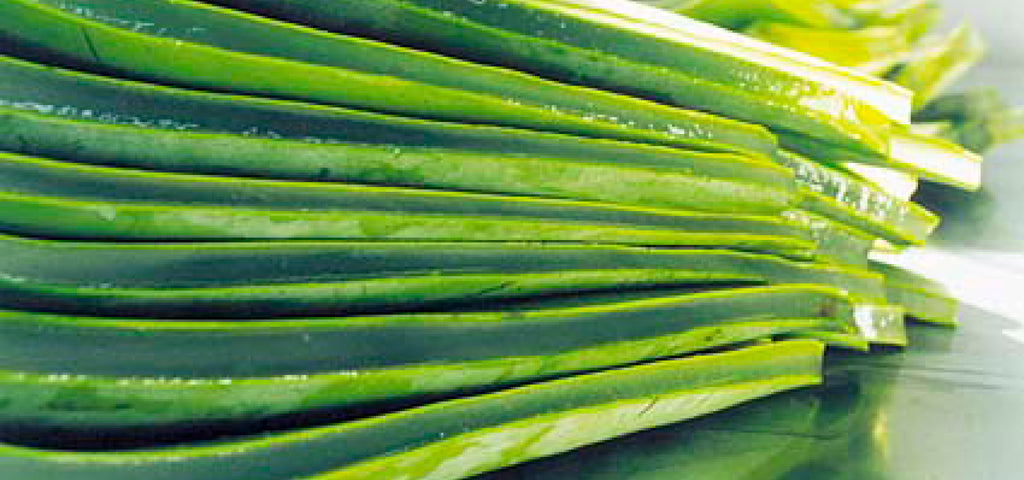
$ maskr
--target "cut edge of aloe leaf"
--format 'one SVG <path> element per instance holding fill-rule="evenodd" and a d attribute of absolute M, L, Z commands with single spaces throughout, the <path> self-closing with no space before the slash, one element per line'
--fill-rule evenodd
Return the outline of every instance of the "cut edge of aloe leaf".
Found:
<path fill-rule="evenodd" d="M 825 163 L 820 163 L 793 152 L 781 150 L 777 157 L 781 163 L 793 169 L 797 178 L 801 200 L 799 205 L 803 208 L 844 223 L 866 232 L 886 239 L 897 244 L 922 244 L 938 224 L 938 217 L 917 204 L 894 197 L 871 183 L 860 179 L 840 169 Z"/>
<path fill-rule="evenodd" d="M 894 129 L 890 137 L 889 152 L 885 156 L 852 150 L 792 132 L 777 132 L 783 147 L 804 155 L 816 158 L 826 158 L 833 163 L 864 163 L 893 169 L 915 175 L 922 179 L 945 184 L 970 191 L 980 188 L 982 157 L 948 140 L 911 133 L 908 129 Z"/>
<path fill-rule="evenodd" d="M 791 209 L 781 214 L 786 218 L 799 224 L 810 230 L 811 236 L 817 244 L 814 254 L 816 259 L 826 262 L 855 267 L 866 267 L 868 256 L 876 237 L 868 233 L 815 212 L 798 209 Z"/>
<path fill-rule="evenodd" d="M 939 138 L 914 134 L 908 131 L 897 132 L 891 137 L 890 150 L 890 164 L 895 168 L 920 175 L 924 179 L 945 184 L 969 191 L 975 191 L 981 187 L 982 156 L 966 149 L 950 141 Z"/>
<path fill-rule="evenodd" d="M 905 347 L 909 345 L 905 321 L 905 310 L 902 305 L 864 302 L 853 305 L 854 331 L 833 327 L 829 329 L 816 329 L 784 334 L 785 338 L 809 338 L 821 340 L 830 346 L 852 350 L 868 352 L 872 345 L 896 347 Z"/>
<path fill-rule="evenodd" d="M 859 304 L 855 306 L 854 316 L 858 331 L 870 344 L 877 345 L 904 347 L 909 345 L 904 319 L 905 315 L 905 309 L 903 305 L 893 304 Z"/>
<path fill-rule="evenodd" d="M 831 87 L 859 99 L 875 109 L 897 124 L 910 124 L 912 93 L 901 86 L 861 73 L 851 70 L 794 50 L 774 45 L 742 34 L 641 3 L 624 0 L 559 0 L 554 3 L 563 3 L 592 9 L 650 24 L 668 28 L 677 33 L 692 38 L 695 45 L 758 63 L 767 67 L 782 70 Z"/>
<path fill-rule="evenodd" d="M 956 327 L 958 323 L 958 301 L 950 293 L 944 285 L 907 269 L 880 261 L 871 261 L 870 269 L 883 275 L 885 280 L 889 302 L 895 304 L 903 306 L 909 319 L 927 323 L 951 327 Z"/>
<path fill-rule="evenodd" d="M 970 24 L 964 23 L 944 37 L 921 41 L 922 45 L 910 55 L 905 64 L 895 70 L 889 77 L 893 81 L 913 91 L 913 109 L 918 110 L 958 80 L 984 56 L 988 46 L 978 32 Z"/>
<path fill-rule="evenodd" d="M 917 175 L 886 167 L 856 162 L 842 162 L 837 166 L 874 185 L 891 196 L 901 200 L 909 201 L 919 186 L 919 181 Z"/>

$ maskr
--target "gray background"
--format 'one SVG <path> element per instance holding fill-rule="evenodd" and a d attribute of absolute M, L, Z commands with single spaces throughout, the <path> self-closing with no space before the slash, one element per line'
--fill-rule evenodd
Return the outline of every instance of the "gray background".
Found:
<path fill-rule="evenodd" d="M 943 0 L 942 5 L 952 19 L 967 19 L 979 28 L 986 39 L 992 46 L 986 65 L 1004 68 L 1015 67 L 1024 67 L 1024 2 L 1017 0 Z"/>

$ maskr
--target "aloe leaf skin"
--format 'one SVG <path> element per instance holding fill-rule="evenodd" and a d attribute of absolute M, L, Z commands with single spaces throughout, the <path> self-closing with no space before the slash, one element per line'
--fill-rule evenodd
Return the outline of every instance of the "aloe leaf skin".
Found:
<path fill-rule="evenodd" d="M 357 183 L 526 195 L 584 200 L 603 200 L 621 204 L 674 206 L 686 210 L 710 209 L 748 213 L 778 211 L 792 200 L 791 185 L 705 176 L 673 160 L 637 158 L 637 165 L 597 158 L 590 161 L 446 148 L 423 148 L 357 144 L 311 144 L 299 141 L 252 138 L 238 135 L 171 131 L 66 119 L 8 108 L 0 116 L 5 128 L 0 131 L 0 147 L 25 154 L 70 159 L 90 163 L 178 172 Z"/>
<path fill-rule="evenodd" d="M 712 355 L 692 357 L 553 381 L 435 404 L 352 422 L 200 446 L 108 453 L 60 452 L 3 446 L 2 473 L 28 478 L 64 477 L 82 480 L 121 478 L 179 479 L 207 478 L 271 480 L 322 475 L 326 478 L 393 478 L 401 473 L 421 478 L 457 479 L 647 428 L 687 419 L 768 394 L 821 382 L 822 343 L 814 341 L 792 341 Z M 482 452 L 473 445 L 502 446 L 503 455 Z M 462 460 L 455 465 L 445 460 Z"/>

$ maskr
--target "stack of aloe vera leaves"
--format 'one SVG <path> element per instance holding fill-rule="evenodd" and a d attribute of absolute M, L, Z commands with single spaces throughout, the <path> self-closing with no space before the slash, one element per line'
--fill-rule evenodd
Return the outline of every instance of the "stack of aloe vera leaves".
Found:
<path fill-rule="evenodd" d="M 948 54 L 908 56 L 893 82 L 707 23 L 641 3 L 615 0 L 217 0 L 8 0 L 0 3 L 0 429 L 0 478 L 124 479 L 458 479 L 714 411 L 769 394 L 819 383 L 825 347 L 868 350 L 874 345 L 905 345 L 904 317 L 940 324 L 955 324 L 955 303 L 939 285 L 870 259 L 871 251 L 924 244 L 939 218 L 909 199 L 919 179 L 977 189 L 979 155 L 910 125 L 922 79 L 942 76 Z M 830 12 L 827 17 L 920 32 L 919 16 L 835 1 L 799 4 Z M 749 11 L 760 31 L 796 23 L 766 0 Z M 936 100 L 920 111 L 943 119 L 954 100 Z"/>
<path fill-rule="evenodd" d="M 642 0 L 647 4 L 661 7 L 862 72 L 885 78 L 914 91 L 912 132 L 928 136 L 938 136 L 979 153 L 1024 136 L 1024 121 L 1019 108 L 1008 106 L 996 90 L 980 88 L 964 91 L 950 91 L 960 77 L 969 71 L 984 55 L 986 43 L 969 23 L 961 23 L 953 28 L 943 27 L 944 18 L 940 0 L 817 0 L 813 1 L 765 0 L 742 2 L 727 0 Z"/>

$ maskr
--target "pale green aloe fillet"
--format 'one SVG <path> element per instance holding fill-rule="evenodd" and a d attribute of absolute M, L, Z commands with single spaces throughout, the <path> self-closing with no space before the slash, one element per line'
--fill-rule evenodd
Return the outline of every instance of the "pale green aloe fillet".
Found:
<path fill-rule="evenodd" d="M 507 105 L 509 109 L 534 109 L 535 118 L 514 122 L 512 126 L 716 151 L 732 151 L 755 155 L 770 154 L 775 140 L 763 128 L 694 111 L 684 110 L 607 92 L 554 82 L 511 70 L 481 65 L 374 41 L 317 30 L 197 2 L 150 0 L 131 1 L 119 0 L 42 0 L 43 4 L 60 8 L 81 18 L 143 34 L 136 41 L 165 45 L 167 39 L 176 39 L 200 49 L 204 45 L 232 51 L 345 69 L 378 76 L 380 86 L 395 84 L 393 78 L 411 81 L 405 102 L 360 105 L 358 98 L 345 99 L 341 90 L 336 98 L 319 97 L 300 86 L 304 73 L 311 75 L 321 70 L 304 71 L 304 65 L 296 65 L 295 89 L 279 85 L 272 91 L 259 91 L 260 86 L 247 84 L 242 79 L 222 78 L 224 88 L 237 88 L 274 96 L 280 95 L 321 102 L 337 103 L 421 117 L 430 117 L 429 102 L 442 102 L 448 89 L 473 92 Z M 186 84 L 203 83 L 207 77 L 135 69 L 128 57 L 119 65 L 113 54 L 96 59 L 98 65 L 131 69 L 130 75 Z M 258 60 L 248 56 L 224 57 L 239 65 L 258 65 Z M 98 53 L 108 47 L 92 44 Z M 471 112 L 465 111 L 466 120 L 473 121 Z M 81 28 L 97 29 L 91 22 Z M 428 108 L 415 110 L 424 102 Z M 457 114 L 447 120 L 461 120 Z M 435 94 L 431 88 L 442 87 Z"/>
<path fill-rule="evenodd" d="M 814 162 L 795 153 L 782 151 L 777 158 L 796 173 L 803 198 L 799 204 L 804 208 L 821 214 L 897 244 L 922 244 L 938 224 L 938 217 L 918 205 L 893 197 L 869 184 L 837 170 Z"/>
<path fill-rule="evenodd" d="M 777 133 L 784 148 L 817 159 L 826 159 L 830 162 L 863 163 L 905 172 L 924 179 L 953 186 L 970 191 L 980 189 L 982 160 L 981 156 L 947 140 L 914 133 L 907 129 L 901 129 L 892 133 L 889 156 L 865 154 L 815 140 L 805 136 L 784 132 Z"/>
<path fill-rule="evenodd" d="M 934 281 L 913 272 L 891 265 L 879 262 L 871 262 L 871 269 L 885 276 L 889 299 L 891 303 L 902 305 L 906 308 L 907 315 L 912 319 L 940 325 L 953 326 L 957 325 L 957 301 L 950 294 L 946 287 Z"/>
<path fill-rule="evenodd" d="M 779 69 L 828 86 L 862 101 L 883 113 L 895 123 L 909 124 L 911 95 L 909 91 L 874 77 L 844 69 L 818 58 L 783 48 L 683 16 L 628 0 L 559 0 L 553 3 L 571 4 L 598 10 L 667 28 L 674 33 L 685 36 L 697 46 L 756 62 L 767 67 Z"/>
<path fill-rule="evenodd" d="M 815 252 L 817 259 L 827 262 L 862 268 L 866 267 L 868 255 L 877 237 L 822 215 L 805 210 L 792 209 L 783 213 L 783 217 L 799 224 L 810 230 L 811 234 L 817 245 Z"/>
<path fill-rule="evenodd" d="M 851 6 L 836 5 L 829 1 L 803 1 L 781 0 L 753 2 L 741 2 L 711 0 L 688 3 L 679 13 L 699 19 L 708 16 L 719 19 L 733 17 L 734 22 L 713 22 L 779 46 L 794 49 L 854 70 L 876 76 L 883 76 L 908 58 L 916 42 L 936 24 L 941 16 L 941 10 L 933 0 L 912 0 L 908 2 L 888 2 L 883 5 L 856 4 Z M 744 22 L 735 22 L 736 18 L 743 18 Z"/>
<path fill-rule="evenodd" d="M 640 0 L 641 3 L 671 11 L 685 16 L 733 30 L 742 29 L 757 21 L 770 21 L 821 28 L 842 28 L 850 25 L 853 21 L 848 14 L 828 0 Z"/>
<path fill-rule="evenodd" d="M 839 162 L 835 167 L 874 186 L 889 195 L 899 200 L 910 201 L 919 186 L 919 180 L 917 175 L 890 168 L 854 162 Z"/>
<path fill-rule="evenodd" d="M 910 132 L 920 135 L 943 138 L 952 139 L 949 135 L 953 132 L 956 127 L 953 121 L 947 120 L 936 120 L 938 121 L 916 122 L 910 126 Z"/>
<path fill-rule="evenodd" d="M 922 108 L 930 101 L 959 79 L 983 57 L 986 47 L 982 37 L 969 25 L 963 24 L 945 37 L 936 38 L 915 50 L 904 64 L 889 76 L 891 80 L 915 92 L 913 106 L 915 110 Z"/>
<path fill-rule="evenodd" d="M 224 479 L 279 480 L 305 477 L 327 479 L 365 479 L 406 478 L 452 480 L 572 449 L 625 434 L 698 416 L 764 395 L 821 382 L 822 343 L 795 340 L 729 352 L 673 360 L 579 376 L 435 404 L 337 425 L 270 434 L 247 440 L 225 441 L 200 446 L 174 447 L 132 452 L 98 453 L 59 452 L 7 446 L 0 447 L 0 473 L 9 478 L 62 478 L 68 480 L 112 480 L 138 478 L 156 480 Z"/>
<path fill-rule="evenodd" d="M 942 19 L 942 8 L 938 0 L 890 0 L 879 2 L 858 2 L 848 5 L 844 5 L 834 0 L 830 0 L 846 13 L 854 18 L 857 24 L 865 27 L 876 26 L 900 26 L 907 29 L 908 38 L 912 41 L 917 41 L 925 35 Z"/>
<path fill-rule="evenodd" d="M 982 166 L 983 160 L 981 156 L 949 140 L 917 134 L 907 130 L 895 134 L 892 138 L 890 156 L 886 166 L 916 174 L 924 179 L 953 186 L 968 191 L 974 191 L 981 187 Z"/>
<path fill-rule="evenodd" d="M 784 24 L 758 21 L 743 31 L 746 34 L 777 45 L 804 52 L 840 65 L 873 75 L 881 75 L 888 72 L 906 58 L 912 44 L 908 29 L 901 26 L 875 26 L 853 30 L 817 29 Z"/>

